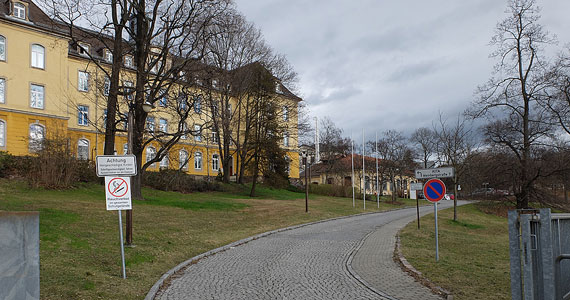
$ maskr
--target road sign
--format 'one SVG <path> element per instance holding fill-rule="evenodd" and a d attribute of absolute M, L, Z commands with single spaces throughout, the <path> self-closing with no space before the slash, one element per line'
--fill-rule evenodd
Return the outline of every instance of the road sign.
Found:
<path fill-rule="evenodd" d="M 418 179 L 442 178 L 453 177 L 454 175 L 454 168 L 452 167 L 442 167 L 444 168 L 426 169 L 421 169 L 415 170 L 415 177 Z"/>
<path fill-rule="evenodd" d="M 130 186 L 130 177 L 112 177 L 106 176 L 105 180 L 106 202 L 107 210 L 127 210 L 132 209 L 131 193 Z"/>
<path fill-rule="evenodd" d="M 440 201 L 444 196 L 446 192 L 446 188 L 444 183 L 441 180 L 437 179 L 432 179 L 427 181 L 424 185 L 423 190 L 425 198 L 429 201 L 435 203 Z"/>
<path fill-rule="evenodd" d="M 423 188 L 423 184 L 420 182 L 416 183 L 411 183 L 410 186 L 410 190 L 422 190 Z"/>
<path fill-rule="evenodd" d="M 136 157 L 133 155 L 98 155 L 96 158 L 97 176 L 101 177 L 110 176 L 133 176 L 137 175 L 136 161 Z"/>

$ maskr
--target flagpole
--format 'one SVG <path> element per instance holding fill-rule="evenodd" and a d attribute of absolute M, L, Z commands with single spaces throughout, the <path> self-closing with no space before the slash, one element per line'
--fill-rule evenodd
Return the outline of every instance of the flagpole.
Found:
<path fill-rule="evenodd" d="M 351 164 L 352 174 L 351 179 L 352 187 L 352 191 L 353 209 L 355 206 L 355 195 L 354 176 L 354 143 L 352 131 L 351 132 Z"/>
<path fill-rule="evenodd" d="M 378 170 L 378 138 L 377 133 L 376 131 L 375 139 L 376 145 L 375 149 L 376 155 L 376 177 L 377 203 L 379 209 L 380 190 L 379 185 L 379 180 L 378 175 L 379 177 Z"/>
<path fill-rule="evenodd" d="M 363 140 L 362 149 L 362 155 L 363 163 L 362 165 L 363 169 L 362 173 L 363 183 L 363 208 L 365 211 L 366 205 L 366 185 L 365 166 L 365 142 L 364 129 L 362 129 L 362 142 Z"/>

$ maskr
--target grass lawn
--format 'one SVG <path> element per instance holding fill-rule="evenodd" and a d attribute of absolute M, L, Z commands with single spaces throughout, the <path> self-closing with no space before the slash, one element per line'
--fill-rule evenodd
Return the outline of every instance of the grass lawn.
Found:
<path fill-rule="evenodd" d="M 507 219 L 481 212 L 475 204 L 458 207 L 458 222 L 453 222 L 453 209 L 448 209 L 438 213 L 440 262 L 435 263 L 435 245 L 434 222 L 433 213 L 421 219 L 422 228 L 418 231 L 416 223 L 411 223 L 402 230 L 401 235 L 402 250 L 404 255 L 409 262 L 426 277 L 438 285 L 453 293 L 455 299 L 510 299 L 509 253 Z"/>
<path fill-rule="evenodd" d="M 14 211 L 25 210 L 40 211 L 40 281 L 42 299 L 143 299 L 150 288 L 162 274 L 184 260 L 212 249 L 255 234 L 296 224 L 363 212 L 361 200 L 356 202 L 357 208 L 352 208 L 352 199 L 317 196 L 311 195 L 309 201 L 309 214 L 304 212 L 305 206 L 304 193 L 258 187 L 259 198 L 248 198 L 248 188 L 233 185 L 234 192 L 220 192 L 183 194 L 144 189 L 145 201 L 135 201 L 133 214 L 134 226 L 133 240 L 135 247 L 126 249 L 127 280 L 121 278 L 118 224 L 118 212 L 105 210 L 104 186 L 95 184 L 82 184 L 76 189 L 61 191 L 31 189 L 23 182 L 0 179 L 0 210 Z M 404 205 L 415 206 L 415 200 L 398 199 Z M 377 211 L 376 203 L 367 202 L 367 211 Z M 381 211 L 401 206 L 381 203 Z"/>

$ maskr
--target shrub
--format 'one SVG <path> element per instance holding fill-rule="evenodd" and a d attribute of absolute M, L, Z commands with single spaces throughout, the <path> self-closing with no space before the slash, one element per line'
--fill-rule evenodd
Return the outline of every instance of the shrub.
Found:
<path fill-rule="evenodd" d="M 31 186 L 40 187 L 55 189 L 68 188 L 74 185 L 78 180 L 78 162 L 73 156 L 68 138 L 54 138 L 43 140 L 40 149 L 30 161 L 30 167 L 26 177 Z"/>
<path fill-rule="evenodd" d="M 309 187 L 310 193 L 327 196 L 340 197 L 352 197 L 352 187 L 333 185 L 318 185 L 310 184 Z"/>
<path fill-rule="evenodd" d="M 215 181 L 197 180 L 193 178 L 193 176 L 177 170 L 161 170 L 158 172 L 146 171 L 143 175 L 143 179 L 144 185 L 155 189 L 167 191 L 175 191 L 185 193 L 197 192 L 218 191 L 222 191 L 222 186 L 219 182 Z"/>

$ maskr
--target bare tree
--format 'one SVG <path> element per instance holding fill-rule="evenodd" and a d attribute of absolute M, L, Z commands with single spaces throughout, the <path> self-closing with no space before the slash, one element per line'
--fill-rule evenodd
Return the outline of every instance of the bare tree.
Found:
<path fill-rule="evenodd" d="M 457 188 L 458 184 L 462 177 L 466 169 L 465 160 L 475 148 L 474 136 L 470 124 L 460 115 L 458 115 L 456 121 L 450 126 L 440 112 L 439 122 L 435 127 L 433 132 L 437 140 L 437 153 L 441 164 L 453 167 L 455 171 L 452 179 L 454 186 L 454 220 L 457 220 L 457 201 L 458 197 Z"/>
<path fill-rule="evenodd" d="M 407 140 L 402 133 L 394 130 L 385 131 L 382 138 L 378 141 L 378 150 L 380 157 L 382 160 L 382 165 L 383 169 L 389 178 L 392 188 L 392 194 L 391 199 L 393 203 L 396 199 L 396 177 L 399 176 L 401 181 L 403 179 L 403 175 L 409 164 L 408 163 L 407 158 L 411 158 L 410 150 L 407 144 Z"/>
<path fill-rule="evenodd" d="M 490 56 L 499 60 L 495 67 L 494 76 L 485 84 L 478 88 L 479 99 L 474 102 L 469 114 L 475 117 L 481 117 L 486 116 L 493 125 L 487 132 L 501 138 L 491 138 L 491 142 L 501 144 L 509 148 L 517 156 L 520 169 L 520 177 L 522 184 L 516 195 L 518 208 L 527 208 L 529 203 L 529 193 L 536 179 L 535 175 L 529 173 L 530 169 L 530 157 L 533 146 L 545 138 L 550 129 L 540 124 L 546 124 L 547 115 L 538 103 L 544 98 L 545 90 L 549 84 L 544 75 L 548 67 L 545 59 L 541 56 L 544 45 L 555 42 L 538 22 L 540 16 L 534 0 L 510 0 L 508 5 L 507 16 L 504 20 L 497 24 L 496 32 L 490 43 L 498 48 Z M 492 112 L 499 113 L 493 116 Z"/>
<path fill-rule="evenodd" d="M 428 168 L 429 163 L 430 159 L 436 150 L 436 145 L 435 141 L 436 137 L 434 132 L 431 129 L 424 127 L 415 130 L 410 137 L 410 141 L 416 145 L 418 149 L 417 154 L 421 155 L 420 159 L 422 160 L 424 168 Z"/>

